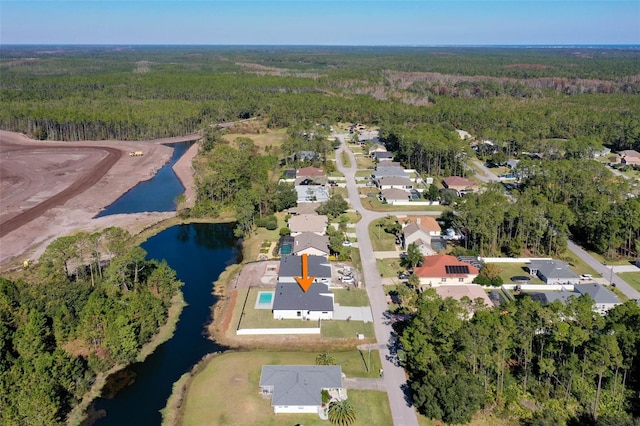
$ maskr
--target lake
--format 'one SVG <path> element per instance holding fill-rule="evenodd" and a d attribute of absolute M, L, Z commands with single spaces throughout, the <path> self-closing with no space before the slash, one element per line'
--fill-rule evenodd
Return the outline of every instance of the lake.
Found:
<path fill-rule="evenodd" d="M 162 422 L 160 413 L 172 391 L 172 385 L 183 374 L 189 371 L 205 354 L 226 349 L 206 338 L 205 326 L 211 321 L 211 308 L 216 299 L 212 294 L 212 284 L 226 267 L 241 260 L 241 250 L 237 240 L 233 235 L 233 224 L 190 224 L 171 227 L 146 241 L 142 246 L 148 253 L 148 258 L 166 261 L 177 273 L 178 278 L 185 283 L 182 289 L 187 305 L 182 312 L 173 337 L 162 345 L 142 363 L 135 363 L 118 376 L 129 376 L 134 383 L 122 389 L 112 399 L 98 398 L 93 405 L 96 410 L 106 410 L 107 415 L 94 423 L 100 425 L 158 425 Z"/>

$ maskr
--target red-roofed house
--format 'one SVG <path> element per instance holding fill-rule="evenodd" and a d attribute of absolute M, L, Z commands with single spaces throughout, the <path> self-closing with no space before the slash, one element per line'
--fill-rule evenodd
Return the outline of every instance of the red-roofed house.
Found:
<path fill-rule="evenodd" d="M 414 272 L 420 279 L 420 286 L 435 287 L 442 285 L 450 285 L 471 284 L 479 272 L 477 268 L 465 262 L 459 261 L 456 257 L 449 255 L 436 255 L 432 256 L 425 256 L 424 261 L 422 266 L 414 268 Z"/>
<path fill-rule="evenodd" d="M 478 191 L 478 186 L 475 182 L 465 178 L 456 176 L 446 177 L 448 178 L 443 179 L 443 183 L 446 188 L 456 190 L 460 192 L 463 191 Z"/>

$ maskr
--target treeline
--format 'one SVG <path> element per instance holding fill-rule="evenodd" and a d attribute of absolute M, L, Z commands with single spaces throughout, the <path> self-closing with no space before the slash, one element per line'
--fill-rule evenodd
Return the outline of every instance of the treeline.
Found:
<path fill-rule="evenodd" d="M 548 161 L 524 160 L 517 166 L 517 172 L 523 179 L 518 189 L 507 195 L 501 185 L 495 184 L 482 193 L 466 195 L 455 207 L 456 214 L 448 214 L 454 224 L 462 230 L 466 237 L 464 244 L 467 248 L 483 256 L 492 255 L 520 256 L 527 253 L 536 256 L 561 254 L 566 248 L 566 241 L 569 237 L 611 258 L 618 256 L 636 257 L 640 250 L 640 200 L 626 197 L 630 190 L 627 182 L 621 178 L 616 178 L 601 164 L 592 160 L 570 160 Z"/>
<path fill-rule="evenodd" d="M 362 49 L 198 48 L 138 48 L 128 49 L 70 48 L 53 54 L 37 48 L 3 48 L 3 57 L 0 61 L 3 77 L 0 83 L 0 126 L 6 129 L 23 132 L 41 139 L 79 140 L 88 139 L 148 139 L 186 134 L 206 127 L 211 123 L 254 117 L 266 119 L 272 128 L 286 127 L 308 120 L 315 122 L 364 122 L 373 125 L 441 125 L 464 129 L 475 135 L 526 150 L 542 139 L 592 137 L 616 149 L 640 148 L 640 97 L 625 94 L 628 90 L 613 90 L 625 81 L 637 85 L 637 51 L 590 49 L 587 56 L 575 55 L 573 50 L 457 49 L 449 53 L 435 49 Z M 613 79 L 602 82 L 608 94 L 573 95 L 572 82 L 566 79 Z M 433 82 L 405 74 L 415 71 L 475 76 L 464 81 L 447 77 Z M 543 84 L 531 90 L 531 76 L 541 77 L 547 74 L 560 79 L 550 80 L 558 89 Z M 407 105 L 407 96 L 430 107 Z M 246 64 L 274 67 L 273 71 L 252 68 Z M 509 77 L 517 80 L 496 81 L 489 69 L 498 77 Z M 543 64 L 525 69 L 514 64 Z M 286 70 L 305 71 L 296 76 Z"/>
<path fill-rule="evenodd" d="M 450 298 L 443 300 L 431 288 L 420 295 L 411 319 L 400 332 L 402 349 L 399 355 L 409 375 L 409 384 L 417 410 L 427 417 L 453 424 L 467 423 L 480 408 L 490 408 L 511 418 L 517 418 L 525 425 L 637 425 L 640 414 L 640 364 L 638 360 L 640 340 L 637 324 L 640 319 L 640 308 L 633 300 L 612 309 L 604 318 L 593 312 L 593 301 L 589 296 L 571 297 L 564 306 L 559 301 L 543 307 L 526 296 L 491 309 L 479 309 L 469 321 L 470 309 L 481 307 L 482 301 L 458 302 Z"/>
<path fill-rule="evenodd" d="M 132 246 L 128 232 L 118 228 L 110 228 L 91 234 L 85 232 L 57 239 L 48 246 L 36 265 L 25 271 L 24 277 L 13 280 L 0 278 L 0 391 L 0 424 L 15 425 L 64 425 L 67 415 L 89 389 L 97 374 L 117 364 L 125 364 L 134 361 L 141 347 L 151 339 L 166 321 L 171 300 L 182 284 L 165 262 L 145 260 L 146 252 L 139 247 Z"/>

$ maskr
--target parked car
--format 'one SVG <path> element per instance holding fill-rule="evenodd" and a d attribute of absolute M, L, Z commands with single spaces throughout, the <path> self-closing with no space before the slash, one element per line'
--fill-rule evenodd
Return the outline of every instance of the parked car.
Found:
<path fill-rule="evenodd" d="M 354 277 L 351 275 L 347 276 L 347 275 L 340 277 L 340 281 L 343 283 L 354 283 L 355 281 Z"/>
<path fill-rule="evenodd" d="M 580 277 L 581 280 L 589 280 L 593 279 L 593 278 L 592 274 L 581 274 Z"/>
<path fill-rule="evenodd" d="M 368 187 L 372 187 L 376 186 L 374 182 L 368 181 L 365 185 Z"/>
<path fill-rule="evenodd" d="M 402 280 L 407 279 L 409 278 L 409 274 L 408 273 L 400 272 L 398 274 L 398 278 Z"/>
<path fill-rule="evenodd" d="M 346 247 L 351 247 L 352 245 L 353 244 L 349 241 L 343 241 L 342 245 Z"/>

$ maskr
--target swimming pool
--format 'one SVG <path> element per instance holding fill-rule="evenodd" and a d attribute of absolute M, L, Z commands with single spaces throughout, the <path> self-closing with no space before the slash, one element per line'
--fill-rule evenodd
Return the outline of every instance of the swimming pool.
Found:
<path fill-rule="evenodd" d="M 255 309 L 271 309 L 272 307 L 274 292 L 264 291 L 259 291 L 258 295 L 256 300 Z"/>

